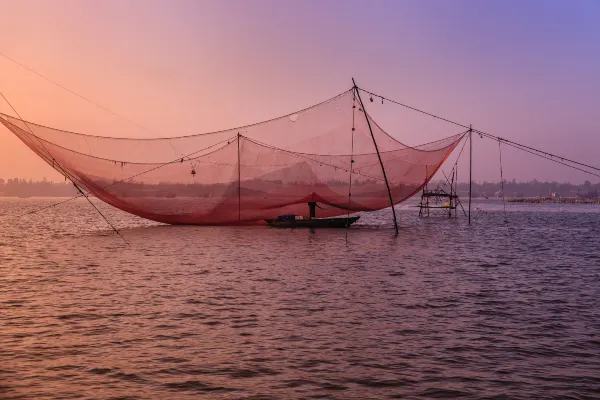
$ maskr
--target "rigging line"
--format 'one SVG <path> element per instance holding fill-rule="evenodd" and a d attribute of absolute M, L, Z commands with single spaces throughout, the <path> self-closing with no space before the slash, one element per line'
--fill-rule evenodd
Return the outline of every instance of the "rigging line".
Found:
<path fill-rule="evenodd" d="M 595 173 L 578 167 L 543 155 L 519 146 L 519 145 L 515 143 L 503 142 L 507 145 L 513 147 L 517 149 L 531 154 L 548 160 L 557 163 L 571 168 L 600 178 L 600 174 Z M 486 137 L 493 140 L 499 140 L 492 135 L 483 135 Z"/>
<path fill-rule="evenodd" d="M 160 136 L 156 132 L 152 131 L 145 127 L 99 104 L 81 95 L 36 71 L 0 52 L 0 56 L 18 65 L 32 73 L 70 93 L 80 98 L 101 109 L 118 117 L 131 124 L 156 136 Z M 211 134 L 236 130 L 236 131 L 255 126 L 263 123 L 270 122 L 288 117 L 292 115 L 301 113 L 331 101 L 340 97 L 354 89 L 354 88 L 344 90 L 344 91 L 328 99 L 305 108 L 285 115 L 246 125 L 218 131 L 205 133 L 206 134 L 210 133 Z M 159 137 L 155 139 L 167 140 L 185 137 L 192 137 L 204 134 L 193 134 L 173 138 L 169 137 Z"/>
<path fill-rule="evenodd" d="M 550 153 L 540 150 L 518 143 L 499 137 L 480 131 L 475 130 L 473 131 L 483 136 L 486 136 L 491 139 L 501 141 L 507 144 L 510 144 L 516 146 L 522 147 L 523 149 L 527 149 L 535 152 L 540 153 L 546 156 L 556 158 L 562 161 L 566 161 L 570 163 L 582 166 L 591 169 L 595 170 L 600 171 L 600 168 L 596 167 L 583 163 L 578 162 L 573 160 Z"/>
<path fill-rule="evenodd" d="M 367 111 L 369 119 L 373 126 L 374 126 L 382 132 L 389 138 L 393 140 L 394 142 L 403 146 L 409 149 L 413 149 L 421 151 L 429 151 L 427 150 L 422 150 L 422 148 L 426 148 L 425 146 L 438 142 L 446 140 L 452 137 L 460 135 L 461 134 L 452 135 L 448 137 L 421 144 L 414 146 L 407 145 L 406 143 L 401 142 L 393 137 L 380 126 L 377 123 L 370 115 Z"/>
<path fill-rule="evenodd" d="M 450 170 L 449 174 L 454 172 L 457 168 L 458 163 L 465 147 L 466 146 L 467 140 L 465 140 L 457 157 L 454 164 L 452 169 Z M 461 139 L 462 141 L 466 136 L 466 135 Z M 446 174 L 444 172 L 442 169 L 442 173 Z M 466 134 L 468 131 L 464 133 Z M 446 179 L 448 180 L 447 176 Z"/>
<path fill-rule="evenodd" d="M 93 158 L 98 160 L 136 165 L 153 165 L 158 163 L 140 162 L 135 162 L 99 157 L 93 155 L 80 152 L 49 141 L 34 134 L 28 133 L 23 129 L 17 126 L 0 115 L 1 123 L 7 123 L 29 135 L 33 135 L 38 141 L 44 142 L 62 150 L 89 158 Z M 200 152 L 228 141 L 232 140 L 233 137 L 228 138 L 209 146 L 194 152 L 179 156 L 173 161 L 158 164 L 162 165 L 171 163 L 175 161 L 179 161 L 183 158 L 192 161 L 196 160 L 199 157 L 203 157 L 212 153 L 208 153 L 194 158 L 190 157 Z M 7 128 L 12 131 L 8 126 Z"/>
<path fill-rule="evenodd" d="M 499 153 L 500 167 L 501 185 L 502 197 L 504 212 L 504 223 L 508 222 L 507 218 L 506 209 L 506 205 L 504 187 L 503 171 L 502 158 L 501 142 L 499 139 L 498 143 Z"/>
<path fill-rule="evenodd" d="M 374 96 L 379 97 L 390 102 L 418 112 L 449 123 L 469 129 L 469 127 L 465 125 L 459 123 L 430 113 L 408 105 L 399 102 L 382 96 L 364 89 L 360 88 L 358 89 L 366 93 Z"/>
<path fill-rule="evenodd" d="M 467 216 L 466 212 L 455 191 L 456 199 L 454 200 L 458 200 L 458 204 L 459 204 L 465 216 Z M 440 170 L 449 184 L 452 191 L 452 184 L 450 181 L 450 180 L 443 170 L 440 169 Z M 452 171 L 454 174 L 454 169 Z M 457 179 L 457 176 L 456 177 Z"/>
<path fill-rule="evenodd" d="M 130 244 L 123 236 L 116 228 L 91 200 L 88 197 L 83 191 L 76 183 L 72 181 L 74 186 L 89 203 L 94 208 L 118 236 L 130 247 L 132 246 Z"/>
<path fill-rule="evenodd" d="M 455 166 L 457 165 L 460 158 L 462 154 L 464 149 L 466 146 L 467 140 L 464 140 L 463 144 L 455 162 Z M 464 139 L 466 138 L 466 134 L 463 138 Z"/>
<path fill-rule="evenodd" d="M 229 129 L 218 131 L 189 135 L 174 137 L 157 137 L 153 138 L 147 137 L 138 138 L 128 137 L 117 137 L 105 136 L 90 134 L 86 134 L 79 132 L 75 132 L 48 126 L 38 123 L 34 123 L 30 121 L 24 121 L 29 124 L 38 127 L 53 130 L 58 132 L 65 133 L 76 136 L 82 136 L 86 138 L 102 139 L 114 141 L 137 141 L 141 142 L 148 141 L 156 141 L 176 139 L 186 139 L 219 134 L 230 131 L 234 131 L 237 129 Z M 0 117 L 18 120 L 18 118 L 8 114 L 0 112 Z"/>
<path fill-rule="evenodd" d="M 458 192 L 455 189 L 455 193 L 456 197 L 455 200 L 460 206 L 462 210 L 465 217 L 467 217 L 467 213 L 463 206 L 461 201 L 460 200 L 460 199 L 456 193 Z M 457 171 L 456 172 L 456 186 L 458 181 Z M 445 176 L 448 181 L 450 180 Z M 445 175 L 445 173 L 443 174 Z"/>
<path fill-rule="evenodd" d="M 156 133 L 139 124 L 134 122 L 127 118 L 79 94 L 57 82 L 47 77 L 42 74 L 37 72 L 25 65 L 15 60 L 0 52 L 0 56 L 1 56 L 18 65 L 32 73 L 51 83 L 72 94 L 97 107 L 137 127 L 148 132 L 156 135 Z"/>
<path fill-rule="evenodd" d="M 83 195 L 79 194 L 78 195 L 59 202 L 33 210 L 23 214 L 16 215 L 10 216 L 6 216 L 5 219 L 16 218 L 20 218 L 29 215 L 37 213 L 42 211 L 71 201 L 78 198 L 83 197 L 81 196 Z"/>
<path fill-rule="evenodd" d="M 40 73 L 23 64 L 0 52 L 0 56 L 1 56 L 43 79 L 91 104 L 123 120 L 143 130 L 156 136 L 160 136 L 159 134 L 123 116 L 108 108 L 103 106 L 80 94 L 51 79 Z M 168 138 L 169 143 L 173 149 L 177 155 L 177 151 L 174 146 Z"/>
<path fill-rule="evenodd" d="M 583 163 L 568 159 L 568 158 L 560 156 L 517 143 L 488 133 L 483 131 L 474 129 L 473 132 L 477 133 L 481 135 L 486 135 L 493 139 L 511 143 L 528 149 L 537 152 L 566 161 L 592 169 L 600 171 L 600 168 L 596 167 Z M 358 89 L 373 96 L 379 97 L 390 102 L 418 112 L 449 123 L 466 128 L 470 128 L 465 125 L 439 116 L 414 107 L 398 102 L 361 88 Z"/>
<path fill-rule="evenodd" d="M 400 160 L 406 164 L 417 165 L 424 165 L 416 162 L 407 161 L 405 158 L 412 155 L 408 154 L 406 156 L 402 155 L 397 157 L 386 158 L 386 162 L 390 162 Z M 454 142 L 447 146 L 434 151 L 438 152 L 445 149 L 448 154 L 447 149 L 454 146 L 449 152 L 450 153 L 454 151 L 456 141 Z M 378 162 L 374 162 L 370 164 L 365 164 L 360 167 L 362 168 L 368 168 L 379 164 Z M 401 149 L 399 150 L 393 150 L 382 153 L 385 155 L 395 152 L 401 152 L 405 150 Z M 467 131 L 462 134 L 466 135 Z M 460 139 L 458 142 L 463 139 Z M 463 146 L 464 148 L 464 143 Z"/>
<path fill-rule="evenodd" d="M 127 181 L 169 165 L 180 162 L 181 158 L 178 157 L 177 159 L 161 164 L 153 168 L 114 182 L 101 188 L 103 190 L 109 188 L 113 186 Z M 37 213 L 45 210 L 62 204 L 76 199 L 83 196 L 80 194 L 78 195 L 51 205 L 42 207 L 28 212 L 27 213 L 11 216 L 6 216 L 5 219 L 15 218 L 19 218 Z M 192 156 L 200 152 L 219 145 L 233 138 L 229 138 L 222 141 L 207 147 L 199 150 L 192 153 L 187 154 L 188 157 Z"/>
<path fill-rule="evenodd" d="M 1 91 L 0 94 L 5 101 L 26 126 L 30 132 L 38 141 L 43 148 L 48 154 L 53 161 L 60 169 L 65 177 L 68 177 L 81 194 L 85 197 L 90 204 L 102 217 L 112 229 L 113 231 L 117 233 L 126 244 L 130 247 L 131 246 L 125 239 L 121 234 L 113 225 L 103 214 L 91 201 L 84 193 L 75 182 L 58 162 L 54 158 L 50 152 L 45 146 L 33 132 L 29 126 L 25 123 L 20 115 L 17 111 L 4 95 Z"/>
<path fill-rule="evenodd" d="M 305 153 L 299 153 L 272 146 L 258 141 L 248 137 L 244 137 L 249 141 L 262 146 L 266 147 L 289 154 L 293 156 L 311 161 L 319 164 L 322 166 L 324 165 L 335 169 L 336 170 L 338 169 L 344 172 L 349 172 L 349 170 L 345 168 L 332 164 L 319 160 L 314 159 L 304 155 Z M 363 176 L 375 180 L 384 182 L 385 181 L 381 178 L 354 171 L 355 175 Z"/>

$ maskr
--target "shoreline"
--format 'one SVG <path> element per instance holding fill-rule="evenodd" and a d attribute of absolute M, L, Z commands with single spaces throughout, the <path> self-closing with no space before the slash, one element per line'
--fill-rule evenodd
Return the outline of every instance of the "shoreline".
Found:
<path fill-rule="evenodd" d="M 512 203 L 546 203 L 569 204 L 600 204 L 600 199 L 590 199 L 568 198 L 532 198 L 521 197 L 517 198 L 510 198 L 505 201 Z"/>

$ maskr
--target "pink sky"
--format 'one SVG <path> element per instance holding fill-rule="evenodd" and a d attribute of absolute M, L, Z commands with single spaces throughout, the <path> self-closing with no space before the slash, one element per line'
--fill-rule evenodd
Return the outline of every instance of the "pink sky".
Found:
<path fill-rule="evenodd" d="M 516 2 L 455 1 L 450 5 L 433 1 L 406 2 L 232 1 L 45 1 L 4 2 L 0 27 L 0 51 L 82 95 L 133 120 L 161 136 L 175 136 L 227 128 L 260 121 L 306 107 L 350 88 L 353 75 L 360 86 L 489 132 L 598 166 L 600 139 L 600 121 L 596 113 L 600 98 L 600 31 L 596 23 L 600 8 L 593 2 L 530 2 L 525 7 Z M 0 56 L 0 90 L 26 119 L 58 128 L 108 136 L 153 136 L 45 81 Z M 366 106 L 380 125 L 396 138 L 412 146 L 458 133 L 457 128 L 390 105 L 375 102 Z M 0 131 L 0 178 L 60 179 L 58 175 L 34 155 L 4 127 Z M 598 181 L 592 177 L 507 149 L 503 151 L 505 178 L 521 180 Z M 497 142 L 475 139 L 475 180 L 499 181 Z M 0 101 L 0 112 L 12 114 L 7 104 Z"/>

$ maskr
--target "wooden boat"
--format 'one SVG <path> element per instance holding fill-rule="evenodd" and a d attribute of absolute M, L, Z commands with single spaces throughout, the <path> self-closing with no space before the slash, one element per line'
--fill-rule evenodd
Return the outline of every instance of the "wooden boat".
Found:
<path fill-rule="evenodd" d="M 269 226 L 281 228 L 345 228 L 356 222 L 361 216 L 357 216 L 346 218 L 318 218 L 302 219 L 290 218 L 293 216 L 281 216 L 277 219 L 267 220 L 266 221 Z"/>

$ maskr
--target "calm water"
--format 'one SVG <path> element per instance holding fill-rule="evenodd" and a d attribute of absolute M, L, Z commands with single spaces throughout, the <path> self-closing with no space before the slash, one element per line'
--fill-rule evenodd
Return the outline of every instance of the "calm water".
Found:
<path fill-rule="evenodd" d="M 439 216 L 418 220 L 416 208 L 406 206 L 399 210 L 403 228 L 396 238 L 389 226 L 389 211 L 363 217 L 361 225 L 348 230 L 280 230 L 264 227 L 186 227 L 160 226 L 102 207 L 131 244 L 131 249 L 109 231 L 84 201 L 76 200 L 24 219 L 5 218 L 56 201 L 56 199 L 0 199 L 0 399 L 134 399 L 451 398 L 600 398 L 600 206 L 510 205 L 506 225 L 498 202 L 478 203 L 471 228 L 464 218 L 450 219 Z"/>

